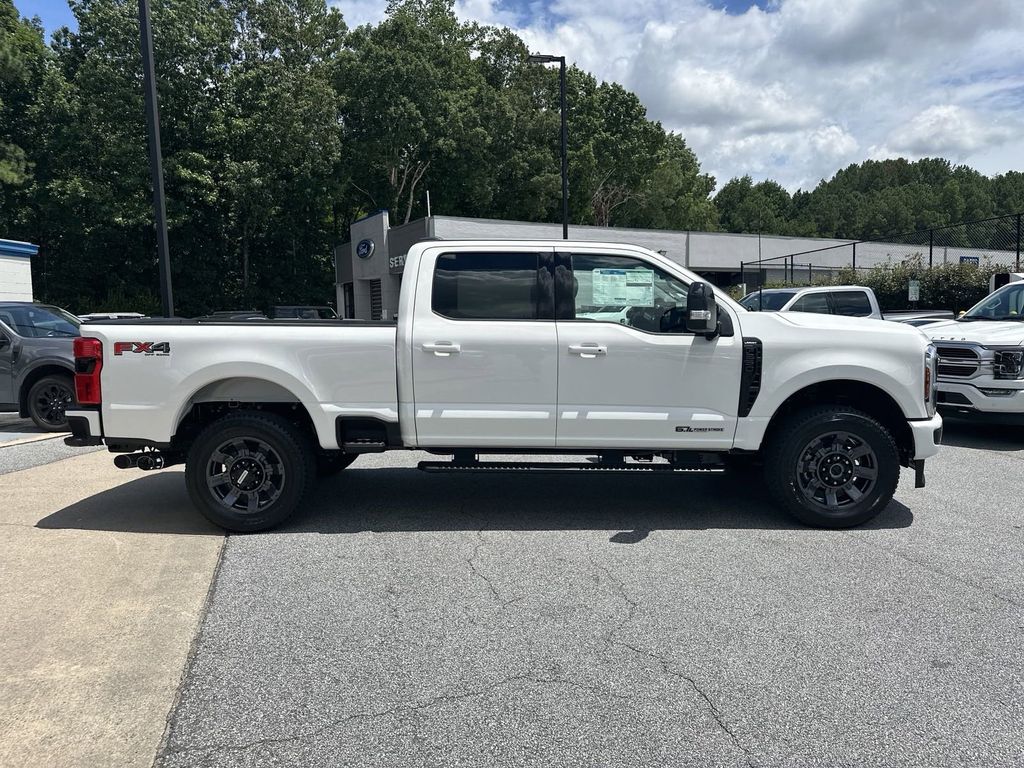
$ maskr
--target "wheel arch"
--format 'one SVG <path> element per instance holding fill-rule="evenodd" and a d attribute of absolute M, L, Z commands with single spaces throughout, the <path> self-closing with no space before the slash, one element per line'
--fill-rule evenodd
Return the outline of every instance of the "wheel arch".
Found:
<path fill-rule="evenodd" d="M 69 366 L 51 362 L 40 364 L 32 368 L 23 375 L 18 394 L 19 415 L 24 418 L 28 416 L 28 396 L 31 389 L 40 379 L 50 375 L 58 375 L 70 378 L 73 384 L 74 370 Z"/>
<path fill-rule="evenodd" d="M 907 418 L 894 398 L 882 388 L 864 381 L 831 379 L 810 384 L 794 392 L 781 403 L 772 416 L 765 431 L 762 444 L 766 445 L 773 439 L 774 434 L 791 414 L 808 407 L 830 405 L 850 406 L 866 413 L 876 419 L 891 432 L 898 448 L 901 462 L 906 467 L 914 455 L 914 440 Z"/>
<path fill-rule="evenodd" d="M 182 446 L 187 445 L 206 425 L 228 413 L 246 411 L 260 411 L 277 414 L 298 425 L 316 442 L 318 437 L 317 429 L 306 403 L 289 387 L 258 375 L 234 375 L 215 379 L 202 384 L 184 401 L 175 417 L 172 442 Z"/>

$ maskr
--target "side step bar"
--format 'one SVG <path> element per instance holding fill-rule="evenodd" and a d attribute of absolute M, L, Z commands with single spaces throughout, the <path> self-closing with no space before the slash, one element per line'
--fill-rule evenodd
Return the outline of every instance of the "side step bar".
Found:
<path fill-rule="evenodd" d="M 386 441 L 367 438 L 359 438 L 343 442 L 341 446 L 344 453 L 354 453 L 354 454 L 383 452 L 387 450 L 387 445 Z"/>
<path fill-rule="evenodd" d="M 724 468 L 719 465 L 683 465 L 643 463 L 629 464 L 624 463 L 614 464 L 567 462 L 488 462 L 420 461 L 418 467 L 421 471 L 433 473 L 458 472 L 480 473 L 497 472 L 523 472 L 557 474 L 574 472 L 595 473 L 642 473 L 655 474 L 678 473 L 694 473 L 715 474 L 723 472 Z"/>

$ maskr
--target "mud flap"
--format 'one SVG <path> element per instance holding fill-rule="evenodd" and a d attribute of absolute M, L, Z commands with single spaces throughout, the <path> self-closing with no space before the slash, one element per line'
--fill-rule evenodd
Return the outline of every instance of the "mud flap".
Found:
<path fill-rule="evenodd" d="M 925 459 L 917 459 L 912 461 L 915 473 L 915 488 L 924 488 L 926 484 L 925 475 Z"/>

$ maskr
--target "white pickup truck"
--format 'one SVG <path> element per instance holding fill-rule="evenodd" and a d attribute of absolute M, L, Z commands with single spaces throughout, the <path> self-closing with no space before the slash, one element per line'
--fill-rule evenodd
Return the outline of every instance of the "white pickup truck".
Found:
<path fill-rule="evenodd" d="M 1024 420 L 1024 282 L 1013 282 L 995 291 L 956 320 L 928 325 L 921 329 L 932 338 L 938 354 L 937 404 L 947 413 L 952 412 L 978 419 L 1005 423 Z"/>
<path fill-rule="evenodd" d="M 744 308 L 751 311 L 776 311 L 827 314 L 888 320 L 918 326 L 927 325 L 940 320 L 953 319 L 954 313 L 949 310 L 903 310 L 882 312 L 877 298 L 872 288 L 864 286 L 848 285 L 760 289 L 746 295 L 739 302 Z"/>
<path fill-rule="evenodd" d="M 795 313 L 750 313 L 679 265 L 646 249 L 625 245 L 552 241 L 434 241 L 415 245 L 407 255 L 396 323 L 328 321 L 202 322 L 174 319 L 90 324 L 75 346 L 77 409 L 69 412 L 72 445 L 107 444 L 118 466 L 156 469 L 184 461 L 186 485 L 195 504 L 209 519 L 232 531 L 254 531 L 280 524 L 295 512 L 316 476 L 345 468 L 361 453 L 416 448 L 453 459 L 421 462 L 421 469 L 472 471 L 539 469 L 572 472 L 685 472 L 762 459 L 768 488 L 780 505 L 808 524 L 839 528 L 863 523 L 887 507 L 896 487 L 900 466 L 913 467 L 922 486 L 924 461 L 938 452 L 942 426 L 934 403 L 935 357 L 920 330 L 879 321 Z M 631 306 L 625 323 L 588 318 L 587 313 L 605 306 Z M 543 454 L 598 458 L 571 462 L 541 461 Z M 480 461 L 490 454 L 515 455 L 514 462 Z"/>

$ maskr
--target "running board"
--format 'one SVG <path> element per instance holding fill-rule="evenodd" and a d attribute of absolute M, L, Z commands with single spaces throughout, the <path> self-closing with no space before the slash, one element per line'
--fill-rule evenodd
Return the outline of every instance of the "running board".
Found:
<path fill-rule="evenodd" d="M 363 438 L 346 441 L 341 444 L 342 452 L 350 454 L 372 453 L 385 452 L 387 449 L 387 443 L 381 440 Z"/>
<path fill-rule="evenodd" d="M 448 461 L 420 461 L 418 467 L 421 471 L 433 473 L 458 472 L 480 473 L 497 472 L 524 472 L 554 474 L 577 472 L 594 473 L 646 473 L 650 474 L 689 473 L 717 474 L 725 471 L 721 465 L 688 466 L 667 464 L 640 463 L 632 464 L 615 464 L 560 462 L 480 462 L 459 463 Z"/>

